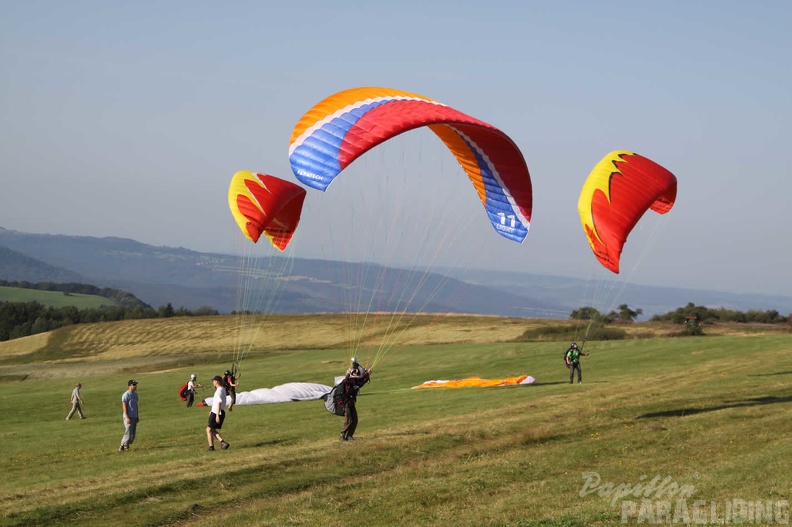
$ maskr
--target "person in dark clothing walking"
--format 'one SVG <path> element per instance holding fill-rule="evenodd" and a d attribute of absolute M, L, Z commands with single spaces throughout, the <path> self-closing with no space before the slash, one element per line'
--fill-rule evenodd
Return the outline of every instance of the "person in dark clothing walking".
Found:
<path fill-rule="evenodd" d="M 587 353 L 583 353 L 582 349 L 578 348 L 577 344 L 573 342 L 566 352 L 565 357 L 566 364 L 569 369 L 569 384 L 573 383 L 574 376 L 576 369 L 578 374 L 578 383 L 582 383 L 582 371 L 580 363 L 580 357 L 590 355 Z"/>
<path fill-rule="evenodd" d="M 370 380 L 370 371 L 361 366 L 353 356 L 351 368 L 347 371 L 343 381 L 344 389 L 341 399 L 341 404 L 344 408 L 345 421 L 341 432 L 339 440 L 344 441 L 354 440 L 354 436 L 358 423 L 358 416 L 356 408 L 356 397 L 361 387 Z"/>

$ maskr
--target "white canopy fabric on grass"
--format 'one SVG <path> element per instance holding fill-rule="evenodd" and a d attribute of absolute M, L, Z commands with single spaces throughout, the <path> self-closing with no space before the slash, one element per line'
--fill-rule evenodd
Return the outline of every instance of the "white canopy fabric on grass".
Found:
<path fill-rule="evenodd" d="M 323 384 L 299 382 L 292 382 L 270 388 L 263 388 L 237 393 L 236 398 L 236 405 L 274 404 L 287 402 L 317 400 L 321 399 L 331 391 L 332 387 Z M 213 402 L 213 396 L 202 400 L 202 406 L 211 406 Z M 230 397 L 227 397 L 227 404 L 230 404 Z"/>

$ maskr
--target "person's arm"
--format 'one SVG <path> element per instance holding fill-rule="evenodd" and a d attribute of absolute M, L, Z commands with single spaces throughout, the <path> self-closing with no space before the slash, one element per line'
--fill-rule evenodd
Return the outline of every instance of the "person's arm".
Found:
<path fill-rule="evenodd" d="M 131 424 L 131 421 L 128 415 L 127 409 L 127 405 L 126 401 L 122 400 L 122 408 L 124 417 L 127 424 Z"/>

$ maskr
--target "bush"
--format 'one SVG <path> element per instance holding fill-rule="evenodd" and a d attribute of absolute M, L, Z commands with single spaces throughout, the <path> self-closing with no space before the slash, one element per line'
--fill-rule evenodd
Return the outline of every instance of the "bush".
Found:
<path fill-rule="evenodd" d="M 593 334 L 588 337 L 588 340 L 622 340 L 627 338 L 627 331 L 617 328 L 600 327 Z"/>
<path fill-rule="evenodd" d="M 704 336 L 705 334 L 701 326 L 697 324 L 686 324 L 681 331 L 676 334 L 678 336 Z"/>
<path fill-rule="evenodd" d="M 550 325 L 528 330 L 514 341 L 519 342 L 552 341 L 566 340 L 571 341 L 578 340 L 582 340 L 582 336 L 574 327 L 566 326 L 554 326 Z M 588 341 L 597 340 L 621 340 L 627 338 L 627 332 L 618 328 L 599 327 L 590 334 L 587 339 Z"/>
<path fill-rule="evenodd" d="M 551 326 L 553 325 L 530 329 L 526 331 L 519 337 L 514 340 L 517 342 L 549 341 L 568 340 L 572 341 L 575 337 L 575 332 L 574 328 L 565 325 L 561 326 Z"/>

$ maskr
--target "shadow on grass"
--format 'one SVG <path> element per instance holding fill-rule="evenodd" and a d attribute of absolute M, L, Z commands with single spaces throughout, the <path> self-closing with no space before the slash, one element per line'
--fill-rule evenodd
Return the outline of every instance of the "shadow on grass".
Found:
<path fill-rule="evenodd" d="M 757 374 L 747 375 L 750 377 L 764 377 L 768 376 L 787 375 L 792 375 L 792 371 L 783 371 L 781 372 L 770 373 L 764 374 Z"/>
<path fill-rule="evenodd" d="M 298 442 L 298 438 L 288 438 L 284 439 L 276 439 L 269 441 L 261 442 L 250 445 L 252 447 L 259 447 L 281 445 L 285 445 L 294 444 Z"/>
<path fill-rule="evenodd" d="M 781 403 L 788 403 L 792 402 L 792 396 L 784 396 L 780 397 L 772 396 L 766 396 L 733 401 L 728 401 L 721 405 L 698 408 L 685 408 L 642 414 L 635 419 L 642 419 L 668 417 L 685 416 L 708 412 L 734 408 L 758 406 Z"/>

